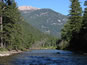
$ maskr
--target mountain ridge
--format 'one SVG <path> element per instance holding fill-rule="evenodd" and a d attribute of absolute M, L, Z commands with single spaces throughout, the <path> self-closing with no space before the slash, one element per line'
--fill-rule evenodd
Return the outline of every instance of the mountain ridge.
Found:
<path fill-rule="evenodd" d="M 68 17 L 51 9 L 45 8 L 36 10 L 30 11 L 31 10 L 26 10 L 22 11 L 24 10 L 20 11 L 21 13 L 21 14 L 27 22 L 28 23 L 32 25 L 34 27 L 38 29 L 42 32 L 48 34 L 58 37 L 59 36 L 60 38 L 60 34 L 61 30 L 66 22 L 68 18 Z"/>

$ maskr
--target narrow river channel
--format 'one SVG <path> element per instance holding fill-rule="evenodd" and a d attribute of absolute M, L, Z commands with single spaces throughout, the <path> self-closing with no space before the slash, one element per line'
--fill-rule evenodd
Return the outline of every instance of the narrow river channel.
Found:
<path fill-rule="evenodd" d="M 87 65 L 87 55 L 83 55 L 75 54 L 69 51 L 57 50 L 31 50 L 31 51 L 20 53 L 22 54 L 18 54 L 7 57 L 1 57 L 0 60 L 0 65 Z"/>

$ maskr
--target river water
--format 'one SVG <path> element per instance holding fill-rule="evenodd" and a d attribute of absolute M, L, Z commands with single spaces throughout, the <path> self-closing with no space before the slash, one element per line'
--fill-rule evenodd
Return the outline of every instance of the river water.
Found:
<path fill-rule="evenodd" d="M 57 50 L 31 50 L 31 51 L 20 53 L 22 54 L 17 54 L 7 57 L 1 57 L 0 60 L 0 65 L 87 65 L 87 55 L 81 55 L 73 53 L 69 51 Z"/>

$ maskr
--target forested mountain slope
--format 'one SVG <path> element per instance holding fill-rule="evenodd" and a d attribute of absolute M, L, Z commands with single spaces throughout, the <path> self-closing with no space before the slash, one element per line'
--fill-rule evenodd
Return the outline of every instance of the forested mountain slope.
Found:
<path fill-rule="evenodd" d="M 54 11 L 50 9 L 44 9 L 46 8 L 42 9 L 38 9 L 38 8 L 34 10 L 30 9 L 32 10 L 28 9 L 21 10 L 19 9 L 22 15 L 26 21 L 34 27 L 47 34 L 50 34 L 58 37 L 59 35 L 60 37 L 60 32 L 63 27 L 63 26 L 66 22 L 68 17 L 59 13 Z"/>

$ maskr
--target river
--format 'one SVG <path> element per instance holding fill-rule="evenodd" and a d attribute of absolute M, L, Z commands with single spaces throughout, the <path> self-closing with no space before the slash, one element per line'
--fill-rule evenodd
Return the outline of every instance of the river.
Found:
<path fill-rule="evenodd" d="M 18 54 L 13 55 L 8 57 L 1 57 L 0 60 L 0 65 L 87 65 L 87 55 L 81 55 L 73 53 L 69 51 L 57 50 L 53 50 L 49 49 L 51 50 L 33 50 L 25 52 Z"/>

